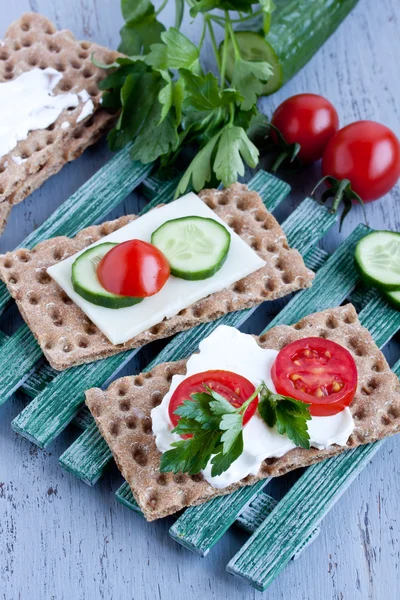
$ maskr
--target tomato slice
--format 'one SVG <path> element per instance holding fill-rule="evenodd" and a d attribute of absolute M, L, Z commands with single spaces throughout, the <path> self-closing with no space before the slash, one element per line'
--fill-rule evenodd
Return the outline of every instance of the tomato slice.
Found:
<path fill-rule="evenodd" d="M 108 291 L 114 294 L 133 297 L 147 297 L 156 294 L 165 284 L 170 274 L 170 267 L 166 258 L 160 250 L 151 244 L 137 239 L 133 239 L 117 245 L 104 255 L 97 268 L 97 276 L 102 286 Z"/>
<path fill-rule="evenodd" d="M 222 370 L 209 370 L 209 371 L 198 373 L 188 377 L 180 383 L 174 392 L 170 400 L 169 407 L 169 417 L 174 427 L 178 424 L 179 416 L 175 414 L 175 410 L 186 400 L 190 400 L 192 394 L 205 391 L 204 385 L 219 393 L 232 404 L 236 408 L 240 407 L 255 391 L 255 386 L 247 379 L 233 372 Z M 258 396 L 250 404 L 244 413 L 243 424 L 246 425 L 255 413 L 258 405 Z"/>
<path fill-rule="evenodd" d="M 351 404 L 355 394 L 357 385 L 357 368 L 354 360 L 350 353 L 342 346 L 332 341 L 316 337 L 308 337 L 287 345 L 279 353 L 273 365 L 271 373 L 273 382 L 278 393 L 310 404 L 310 413 L 314 416 L 326 416 L 336 414 Z"/>

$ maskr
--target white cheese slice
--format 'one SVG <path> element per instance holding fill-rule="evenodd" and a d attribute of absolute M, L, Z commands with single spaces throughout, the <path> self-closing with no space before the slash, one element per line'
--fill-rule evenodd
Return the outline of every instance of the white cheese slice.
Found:
<path fill-rule="evenodd" d="M 202 298 L 228 287 L 237 281 L 263 267 L 266 263 L 194 193 L 190 193 L 169 204 L 149 212 L 113 233 L 101 239 L 90 247 L 106 242 L 121 242 L 134 239 L 150 242 L 152 232 L 168 220 L 187 216 L 198 216 L 212 218 L 224 225 L 231 235 L 231 243 L 227 259 L 221 269 L 211 278 L 198 281 L 190 281 L 170 276 L 163 288 L 155 295 L 144 299 L 141 303 L 127 308 L 111 309 L 95 305 L 87 301 L 74 291 L 71 280 L 71 266 L 81 251 L 47 269 L 48 273 L 114 345 L 124 343 L 167 318 L 172 317 Z"/>

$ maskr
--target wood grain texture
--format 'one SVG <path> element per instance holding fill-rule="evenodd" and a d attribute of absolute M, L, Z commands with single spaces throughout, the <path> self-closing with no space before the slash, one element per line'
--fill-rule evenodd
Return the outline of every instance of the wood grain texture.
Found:
<path fill-rule="evenodd" d="M 168 530 L 173 521 L 150 525 L 117 503 L 113 493 L 122 480 L 112 469 L 94 490 L 61 471 L 56 457 L 74 440 L 74 432 L 68 431 L 47 451 L 41 451 L 11 431 L 10 423 L 24 405 L 20 396 L 0 408 L 0 600 L 34 599 L 79 600 L 186 600 L 188 596 L 194 600 L 270 600 L 398 600 L 400 593 L 399 563 L 400 465 L 398 458 L 400 439 L 391 438 L 373 458 L 371 463 L 323 521 L 321 535 L 298 560 L 290 564 L 264 595 L 256 592 L 224 572 L 225 565 L 248 537 L 238 530 L 229 531 L 206 559 L 199 559 L 169 539 Z M 261 103 L 268 114 L 287 96 L 304 91 L 322 93 L 336 104 L 343 125 L 359 118 L 373 118 L 388 124 L 400 135 L 398 66 L 400 62 L 400 5 L 398 0 L 361 0 L 355 10 L 319 53 L 284 89 Z M 117 0 L 16 0 L 1 4 L 0 37 L 10 23 L 27 10 L 37 10 L 54 20 L 58 27 L 69 27 L 79 39 L 87 38 L 116 48 L 121 21 Z M 39 225 L 111 156 L 102 142 L 88 151 L 13 210 L 8 226 L 0 242 L 1 251 L 12 249 Z M 400 229 L 400 194 L 398 188 L 384 200 L 367 206 L 367 215 L 372 226 Z M 311 190 L 319 175 L 317 168 L 312 168 L 289 179 L 295 191 L 277 212 L 282 221 Z M 362 218 L 361 211 L 356 207 L 339 235 L 337 226 L 324 237 L 322 248 L 332 252 Z M 245 331 L 258 332 L 278 311 L 284 302 L 277 302 L 272 306 L 262 306 L 246 324 Z M 164 344 L 157 344 L 138 355 L 129 367 L 128 373 L 140 371 Z M 280 498 L 297 477 L 293 474 L 270 484 L 272 496 Z M 1 320 L 1 329 L 11 334 L 21 324 L 14 311 L 7 311 Z M 122 210 L 128 214 L 142 206 L 135 195 L 129 195 Z M 386 352 L 392 365 L 400 354 L 396 341 Z M 192 39 L 199 40 L 199 27 L 186 21 L 185 26 Z M 114 211 L 110 219 L 122 214 Z"/>

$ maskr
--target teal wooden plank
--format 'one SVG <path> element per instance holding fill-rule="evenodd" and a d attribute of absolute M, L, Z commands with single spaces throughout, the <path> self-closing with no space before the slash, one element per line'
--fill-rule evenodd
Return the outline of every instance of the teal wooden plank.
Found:
<path fill-rule="evenodd" d="M 373 444 L 362 446 L 308 468 L 279 503 L 274 510 L 229 563 L 227 567 L 228 572 L 244 579 L 259 590 L 265 590 L 286 565 L 291 557 L 302 544 L 370 460 L 385 441 L 382 440 Z M 400 329 L 400 313 L 387 305 L 377 294 L 360 313 L 360 320 L 370 331 L 380 348 Z M 400 376 L 400 360 L 393 369 L 396 374 Z"/>
<path fill-rule="evenodd" d="M 256 530 L 276 507 L 278 503 L 278 501 L 262 491 L 250 503 L 237 517 L 236 524 L 250 534 L 255 532 Z M 291 560 L 297 560 L 308 547 L 320 534 L 320 527 L 317 527 L 299 548 L 293 556 Z"/>
<path fill-rule="evenodd" d="M 285 221 L 285 233 L 290 246 L 295 246 L 302 255 L 315 243 L 322 238 L 331 226 L 337 221 L 338 217 L 337 213 L 332 213 L 324 206 L 317 203 L 313 198 L 306 198 L 295 211 L 293 211 Z"/>
<path fill-rule="evenodd" d="M 102 474 L 109 463 L 110 463 L 111 453 L 107 445 L 99 434 L 99 430 L 93 420 L 91 424 L 78 439 L 79 444 L 72 444 L 60 458 L 59 461 L 62 467 L 70 473 L 75 474 L 74 466 L 77 461 L 75 454 L 78 453 L 81 467 L 81 480 L 88 485 L 94 485 L 97 481 L 99 477 L 99 473 Z M 93 461 L 93 456 L 96 456 L 96 461 Z"/>
<path fill-rule="evenodd" d="M 12 424 L 13 429 L 41 447 L 47 447 L 78 413 L 80 407 L 84 401 L 84 391 L 89 388 L 104 385 L 106 381 L 114 376 L 138 350 L 122 353 L 104 360 L 70 369 L 57 375 L 14 420 Z M 287 184 L 266 173 L 259 172 L 249 184 L 250 187 L 256 186 L 266 205 L 276 205 L 276 197 L 270 194 L 272 189 L 281 201 L 290 189 Z M 164 202 L 170 202 L 173 198 L 172 193 L 175 187 L 175 182 L 170 182 L 161 194 L 145 207 L 141 214 L 152 207 Z M 232 323 L 236 322 L 237 317 L 232 316 Z"/>
<path fill-rule="evenodd" d="M 17 248 L 31 248 L 43 240 L 62 235 L 73 236 L 80 230 L 99 221 L 116 206 L 136 187 L 142 182 L 151 170 L 152 165 L 143 165 L 137 161 L 133 161 L 130 157 L 130 146 L 128 146 L 118 153 L 100 169 L 66 201 L 58 208 L 52 214 L 49 218 L 22 241 Z M 11 298 L 4 283 L 0 282 L 0 315 Z"/>
<path fill-rule="evenodd" d="M 29 375 L 42 354 L 40 348 L 28 327 L 22 326 L 18 331 L 7 339 L 2 345 L 0 349 L 0 363 L 2 367 L 0 371 L 0 405 L 2 405 L 25 380 Z"/>
<path fill-rule="evenodd" d="M 206 503 L 198 506 L 187 508 L 182 515 L 169 530 L 171 537 L 187 549 L 201 556 L 205 556 L 235 521 L 240 513 L 268 482 L 269 478 L 258 482 L 251 486 L 246 486 L 235 491 L 231 494 L 217 497 Z"/>
<path fill-rule="evenodd" d="M 271 322 L 263 332 L 278 324 L 291 324 L 297 321 L 307 314 L 338 305 L 343 301 L 353 288 L 358 278 L 352 257 L 356 243 L 366 232 L 365 226 L 359 226 L 325 263 L 317 273 L 312 287 L 302 291 L 293 297 L 285 307 Z M 234 501 L 230 503 L 228 512 L 223 501 L 224 496 L 214 499 L 211 509 L 209 503 L 200 507 L 190 507 L 175 523 L 172 530 L 172 534 L 175 540 L 194 551 L 198 547 L 203 553 L 208 542 L 215 544 L 219 539 L 218 535 L 213 536 L 209 533 L 212 527 L 217 531 L 225 531 L 236 520 L 242 509 L 239 501 L 236 508 Z M 240 498 L 240 494 L 247 488 L 243 488 L 234 493 Z M 202 519 L 198 520 L 196 516 L 201 511 Z M 204 523 L 208 523 L 206 532 Z"/>
<path fill-rule="evenodd" d="M 238 517 L 236 521 L 237 525 L 249 533 L 253 533 L 279 503 L 265 492 L 261 492 L 243 511 Z M 126 481 L 120 487 L 115 494 L 118 501 L 127 508 L 142 516 L 144 515 L 134 498 L 131 489 Z M 317 527 L 311 535 L 307 538 L 306 543 L 292 556 L 295 561 L 302 553 L 318 536 L 321 528 Z"/>
<path fill-rule="evenodd" d="M 314 245 L 309 251 L 304 254 L 304 261 L 307 267 L 316 272 L 325 262 L 328 259 L 329 255 L 326 251 Z"/>

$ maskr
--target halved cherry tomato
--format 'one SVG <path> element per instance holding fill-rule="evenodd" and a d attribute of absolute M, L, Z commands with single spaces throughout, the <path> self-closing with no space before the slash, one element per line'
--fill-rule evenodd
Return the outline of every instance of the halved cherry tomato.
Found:
<path fill-rule="evenodd" d="M 273 382 L 278 393 L 310 404 L 310 413 L 314 416 L 324 416 L 333 415 L 341 411 L 351 403 L 355 395 L 357 384 L 357 368 L 354 360 L 350 353 L 342 346 L 332 341 L 317 337 L 309 337 L 294 342 L 284 347 L 279 353 L 273 365 L 271 373 Z"/>
<path fill-rule="evenodd" d="M 351 184 L 351 189 L 365 202 L 373 201 L 383 196 L 393 188 L 400 176 L 400 142 L 394 133 L 387 127 L 379 123 L 371 121 L 358 121 L 347 126 L 338 131 L 328 144 L 323 155 L 322 166 L 323 175 L 332 177 L 338 180 L 348 179 Z"/>
<path fill-rule="evenodd" d="M 285 100 L 274 112 L 271 122 L 280 132 L 288 144 L 300 144 L 301 147 L 298 156 L 302 163 L 308 164 L 320 159 L 327 144 L 339 128 L 339 119 L 335 107 L 326 99 L 319 95 L 306 93 L 296 95 Z"/>
<path fill-rule="evenodd" d="M 209 370 L 209 371 L 198 373 L 191 376 L 182 381 L 175 390 L 170 400 L 169 407 L 169 417 L 174 427 L 178 424 L 179 416 L 175 414 L 175 410 L 186 400 L 190 400 L 192 394 L 206 391 L 204 385 L 217 392 L 230 402 L 236 408 L 240 407 L 255 391 L 255 386 L 247 379 L 233 372 L 222 370 Z M 246 410 L 243 420 L 243 424 L 246 425 L 256 411 L 258 403 L 258 396 L 250 404 Z"/>
<path fill-rule="evenodd" d="M 118 244 L 104 255 L 97 268 L 97 276 L 102 286 L 111 293 L 125 296 L 138 297 L 147 297 L 156 294 L 165 284 L 170 274 L 170 266 L 164 254 L 152 244 L 135 239 Z"/>

